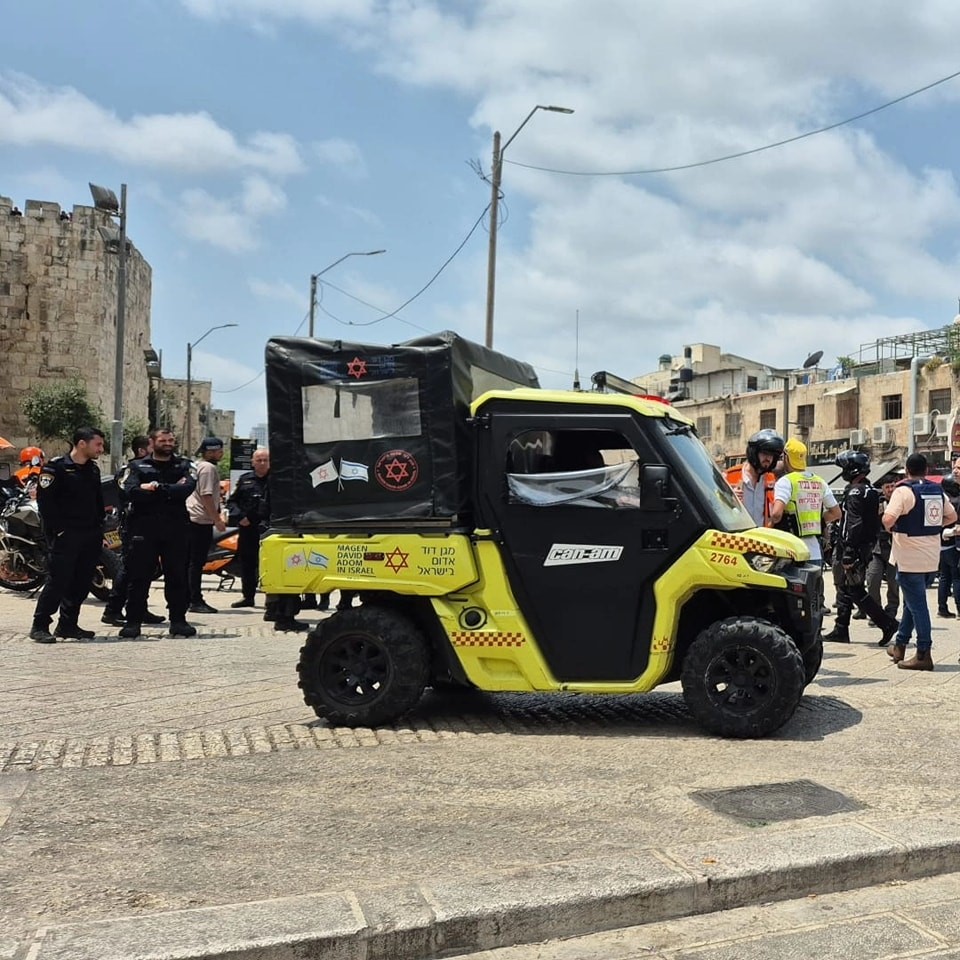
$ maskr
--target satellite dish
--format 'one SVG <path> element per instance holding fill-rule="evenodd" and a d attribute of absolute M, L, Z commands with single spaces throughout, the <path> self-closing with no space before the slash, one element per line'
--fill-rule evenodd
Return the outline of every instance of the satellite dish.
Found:
<path fill-rule="evenodd" d="M 820 361 L 823 356 L 823 351 L 821 350 L 810 355 L 803 363 L 803 368 L 806 369 L 815 366 Z"/>

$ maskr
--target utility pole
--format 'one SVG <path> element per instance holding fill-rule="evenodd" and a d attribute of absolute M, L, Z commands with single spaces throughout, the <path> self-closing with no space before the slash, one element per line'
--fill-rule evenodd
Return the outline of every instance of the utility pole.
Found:
<path fill-rule="evenodd" d="M 491 194 L 488 251 L 488 267 L 485 335 L 485 347 L 493 348 L 494 326 L 494 311 L 496 264 L 498 217 L 498 210 L 502 171 L 501 136 L 500 131 L 495 131 L 493 138 L 493 147 L 491 177 Z"/>

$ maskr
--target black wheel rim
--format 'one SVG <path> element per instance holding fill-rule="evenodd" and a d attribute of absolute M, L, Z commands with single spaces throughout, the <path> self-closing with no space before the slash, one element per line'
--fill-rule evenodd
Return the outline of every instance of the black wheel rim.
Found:
<path fill-rule="evenodd" d="M 385 647 L 377 638 L 361 633 L 351 633 L 337 638 L 324 652 L 319 665 L 319 680 L 327 695 L 337 702 L 349 706 L 368 704 L 378 698 L 386 688 L 392 672 L 390 658 Z"/>
<path fill-rule="evenodd" d="M 726 712 L 741 715 L 753 713 L 771 701 L 776 694 L 777 680 L 774 664 L 764 653 L 751 646 L 738 645 L 728 647 L 719 652 L 708 664 L 705 674 L 707 692 L 713 705 Z"/>

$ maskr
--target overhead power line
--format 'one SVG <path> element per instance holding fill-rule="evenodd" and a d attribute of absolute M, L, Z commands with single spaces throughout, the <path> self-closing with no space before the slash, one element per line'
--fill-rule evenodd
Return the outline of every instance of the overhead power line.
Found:
<path fill-rule="evenodd" d="M 757 147 L 697 162 L 653 168 L 619 171 L 582 171 L 566 170 L 530 164 L 508 159 L 503 161 L 524 168 L 562 175 L 588 177 L 649 175 L 681 171 L 728 161 L 763 152 L 827 132 L 862 119 L 886 109 L 952 80 L 960 76 L 960 71 L 951 74 L 871 109 L 837 122 L 791 137 Z"/>
<path fill-rule="evenodd" d="M 337 317 L 321 306 L 322 311 L 338 323 L 349 326 L 370 326 L 394 317 L 401 322 L 420 330 L 427 332 L 423 327 L 396 315 L 425 292 L 436 280 L 462 250 L 486 215 L 489 208 L 488 204 L 458 246 L 433 275 L 419 290 L 395 309 L 371 321 L 361 322 L 345 321 Z M 331 283 L 325 281 L 320 284 L 320 301 L 322 304 L 322 286 L 329 286 L 348 297 L 372 309 L 382 312 L 382 308 L 378 307 L 350 294 Z M 263 375 L 265 369 L 261 368 L 257 374 L 241 385 L 226 389 L 213 389 L 213 393 L 223 394 L 236 392 L 250 385 Z M 309 318 L 309 311 L 292 334 L 297 335 Z"/>

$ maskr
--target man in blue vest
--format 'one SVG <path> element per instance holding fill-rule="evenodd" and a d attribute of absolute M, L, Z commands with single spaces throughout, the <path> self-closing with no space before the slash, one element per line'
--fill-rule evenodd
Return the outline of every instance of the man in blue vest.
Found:
<path fill-rule="evenodd" d="M 883 526 L 893 534 L 891 561 L 897 565 L 897 576 L 905 607 L 894 643 L 887 648 L 889 655 L 901 670 L 933 671 L 931 625 L 926 595 L 927 578 L 938 569 L 942 527 L 956 523 L 957 514 L 939 486 L 926 480 L 927 462 L 922 454 L 911 454 L 906 461 L 906 479 L 896 486 L 882 517 Z M 915 629 L 917 645 L 916 656 L 905 660 L 907 643 Z"/>

